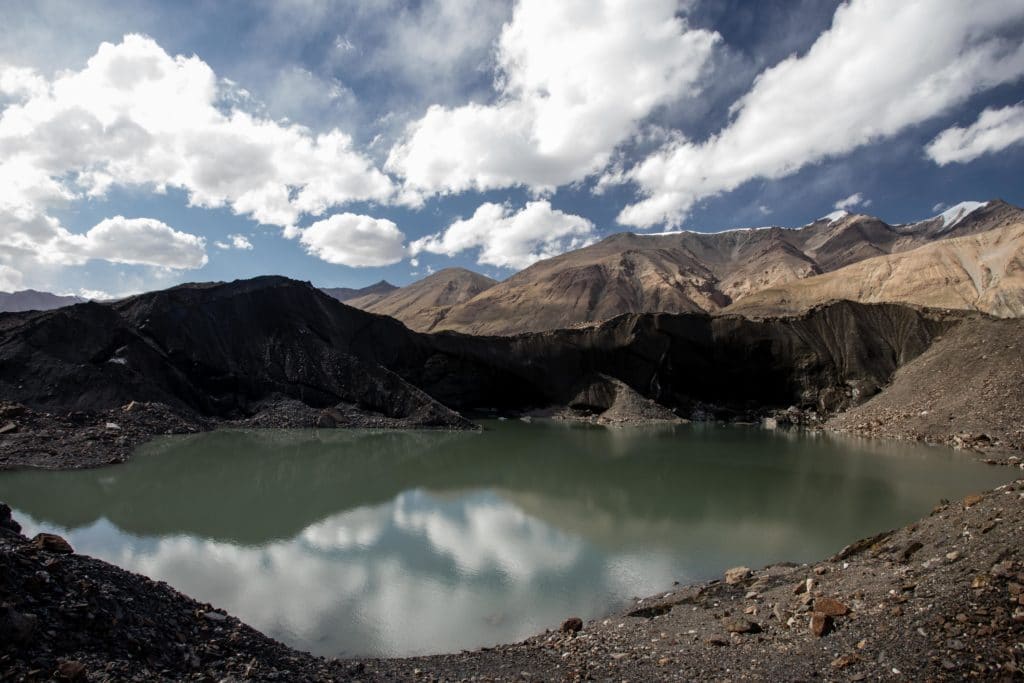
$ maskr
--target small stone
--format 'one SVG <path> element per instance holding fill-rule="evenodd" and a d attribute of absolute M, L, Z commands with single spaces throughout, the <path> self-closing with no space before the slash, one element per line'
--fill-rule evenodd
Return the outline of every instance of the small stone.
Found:
<path fill-rule="evenodd" d="M 623 659 L 627 657 L 628 655 L 627 653 L 623 653 L 619 652 L 620 653 L 612 653 L 610 656 L 612 660 L 618 661 Z"/>
<path fill-rule="evenodd" d="M 1014 562 L 1010 561 L 1003 561 L 992 566 L 990 573 L 992 576 L 1000 578 L 1008 578 L 1014 575 Z"/>
<path fill-rule="evenodd" d="M 217 622 L 223 622 L 227 619 L 226 615 L 218 612 L 212 611 L 204 612 L 202 616 L 206 619 L 210 621 Z"/>
<path fill-rule="evenodd" d="M 11 433 L 17 431 L 17 425 L 13 422 L 8 422 L 0 427 L 0 434 L 4 434 Z"/>
<path fill-rule="evenodd" d="M 667 657 L 663 657 L 658 660 L 657 665 L 663 667 L 668 665 L 672 662 L 671 658 Z"/>
<path fill-rule="evenodd" d="M 825 575 L 828 571 L 828 567 L 821 565 L 823 566 L 816 566 L 813 570 L 816 575 Z"/>
<path fill-rule="evenodd" d="M 990 584 L 990 577 L 983 575 L 979 575 L 974 577 L 970 586 L 974 589 L 978 589 L 986 587 Z"/>
<path fill-rule="evenodd" d="M 817 637 L 823 637 L 832 631 L 833 620 L 831 616 L 817 612 L 812 612 L 809 624 L 811 633 Z"/>
<path fill-rule="evenodd" d="M 61 662 L 58 667 L 57 674 L 60 679 L 67 680 L 80 680 L 84 678 L 86 673 L 86 666 L 81 662 L 72 660 Z"/>
<path fill-rule="evenodd" d="M 953 562 L 960 558 L 960 551 L 953 551 L 946 553 L 945 557 L 948 561 Z"/>
<path fill-rule="evenodd" d="M 1024 607 L 1019 607 L 1014 610 L 1012 617 L 1014 622 L 1019 623 L 1024 623 Z"/>
<path fill-rule="evenodd" d="M 821 613 L 832 617 L 845 616 L 850 612 L 849 607 L 836 599 L 824 597 L 815 599 L 813 605 L 813 611 Z"/>
<path fill-rule="evenodd" d="M 725 583 L 729 585 L 734 585 L 739 583 L 751 576 L 751 570 L 747 567 L 733 567 L 725 572 Z"/>
<path fill-rule="evenodd" d="M 913 541 L 904 549 L 901 555 L 904 561 L 908 561 L 915 553 L 924 547 L 922 543 L 918 541 Z"/>
<path fill-rule="evenodd" d="M 717 636 L 712 636 L 705 641 L 707 644 L 720 647 L 729 645 L 729 641 L 727 639 Z"/>
<path fill-rule="evenodd" d="M 577 617 L 572 617 L 565 620 L 561 625 L 560 630 L 564 633 L 579 633 L 583 628 L 583 622 L 581 618 Z"/>
<path fill-rule="evenodd" d="M 831 665 L 833 668 L 840 669 L 844 668 L 858 661 L 859 657 L 854 654 L 844 654 L 832 660 Z"/>
<path fill-rule="evenodd" d="M 38 549 L 56 553 L 66 554 L 70 554 L 74 552 L 72 547 L 65 539 L 58 535 L 46 533 L 38 533 L 32 540 L 32 544 Z"/>
<path fill-rule="evenodd" d="M 967 496 L 962 500 L 964 509 L 970 508 L 984 500 L 983 496 L 979 494 L 972 494 Z"/>

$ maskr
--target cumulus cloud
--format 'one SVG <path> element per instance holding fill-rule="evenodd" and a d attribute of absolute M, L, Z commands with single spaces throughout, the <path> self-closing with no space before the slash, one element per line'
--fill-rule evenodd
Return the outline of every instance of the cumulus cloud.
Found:
<path fill-rule="evenodd" d="M 834 204 L 834 208 L 838 210 L 846 211 L 856 207 L 857 206 L 862 206 L 866 207 L 871 205 L 872 201 L 863 197 L 862 193 L 858 192 L 850 195 L 847 197 L 839 200 Z"/>
<path fill-rule="evenodd" d="M 507 205 L 488 203 L 481 204 L 470 218 L 454 222 L 443 232 L 413 241 L 408 249 L 412 255 L 427 252 L 452 256 L 467 250 L 479 249 L 477 264 L 522 269 L 539 260 L 552 257 L 571 249 L 580 248 L 594 241 L 595 225 L 585 218 L 553 209 L 548 201 L 528 202 L 521 211 L 515 212 Z"/>
<path fill-rule="evenodd" d="M 176 230 L 156 219 L 116 217 L 105 219 L 83 234 L 72 233 L 61 226 L 57 220 L 48 216 L 38 215 L 30 218 L 14 215 L 0 207 L 0 253 L 30 255 L 43 264 L 60 266 L 81 265 L 91 260 L 103 260 L 114 263 L 174 269 L 196 269 L 206 264 L 205 240 L 200 237 Z"/>
<path fill-rule="evenodd" d="M 4 109 L 0 124 L 0 164 L 16 163 L 27 165 L 59 186 L 63 194 L 101 196 L 113 185 L 149 185 L 161 192 L 170 187 L 186 190 L 191 204 L 206 207 L 228 206 L 235 212 L 269 225 L 292 226 L 302 214 L 321 215 L 327 208 L 358 200 L 385 200 L 392 195 L 392 182 L 364 156 L 353 149 L 350 136 L 337 129 L 315 136 L 306 128 L 258 118 L 240 110 L 222 111 L 220 96 L 224 88 L 210 67 L 198 57 L 171 56 L 149 37 L 128 34 L 119 44 L 103 43 L 81 71 L 63 71 L 42 87 L 36 79 L 4 68 L 0 80 L 22 99 Z"/>
<path fill-rule="evenodd" d="M 309 253 L 329 263 L 357 267 L 386 266 L 400 261 L 406 256 L 405 237 L 393 221 L 348 213 L 342 213 L 314 223 L 302 231 L 299 239 Z"/>
<path fill-rule="evenodd" d="M 9 266 L 4 265 L 0 265 L 0 291 L 12 291 L 20 289 L 22 285 L 23 279 L 22 273 Z"/>
<path fill-rule="evenodd" d="M 660 224 L 678 225 L 697 199 L 734 189 L 751 178 L 782 178 L 806 165 L 897 133 L 945 111 L 981 91 L 1024 76 L 1024 45 L 1003 33 L 1008 24 L 1024 19 L 1024 5 L 1014 0 L 941 0 L 894 3 L 883 0 L 854 0 L 838 7 L 830 30 L 821 35 L 805 55 L 790 57 L 761 73 L 748 93 L 732 105 L 730 124 L 703 143 L 678 137 L 635 167 L 612 180 L 636 182 L 645 198 L 625 208 L 617 218 L 621 223 L 644 228 Z"/>
<path fill-rule="evenodd" d="M 424 195 L 522 185 L 542 191 L 582 179 L 606 166 L 614 149 L 636 131 L 636 125 L 656 107 L 692 92 L 718 38 L 717 33 L 690 29 L 678 15 L 675 0 L 563 0 L 520 0 L 498 43 L 497 101 L 492 104 L 471 103 L 454 108 L 432 105 L 421 119 L 408 125 L 403 138 L 391 150 L 385 167 L 403 177 L 407 189 Z"/>
<path fill-rule="evenodd" d="M 225 250 L 233 249 L 238 250 L 251 250 L 254 248 L 251 242 L 245 235 L 239 234 L 229 234 L 227 237 L 229 241 L 216 241 L 214 244 L 218 249 Z"/>
<path fill-rule="evenodd" d="M 941 166 L 953 163 L 966 163 L 988 153 L 994 153 L 1024 141 L 1024 102 L 1002 108 L 989 108 L 984 110 L 975 122 L 968 127 L 951 127 L 943 131 L 926 146 L 926 153 L 928 157 Z"/>
<path fill-rule="evenodd" d="M 9 269 L 25 272 L 35 264 L 72 265 L 95 259 L 176 269 L 201 267 L 207 261 L 203 240 L 151 219 L 115 217 L 102 222 L 83 235 L 69 231 L 52 216 L 54 206 L 90 197 L 102 197 L 114 186 L 144 186 L 163 193 L 172 187 L 186 191 L 191 206 L 225 207 L 257 221 L 284 228 L 287 236 L 299 234 L 295 225 L 304 214 L 316 216 L 351 201 L 386 201 L 393 195 L 393 182 L 353 147 L 350 136 L 337 129 L 314 135 L 308 128 L 262 118 L 233 107 L 242 89 L 215 74 L 199 57 L 171 56 L 149 37 L 127 34 L 119 44 L 103 43 L 82 69 L 61 71 L 49 79 L 27 68 L 0 65 L 0 94 L 8 103 L 0 112 L 0 260 Z M 231 236 L 231 248 L 252 248 L 244 236 Z"/>

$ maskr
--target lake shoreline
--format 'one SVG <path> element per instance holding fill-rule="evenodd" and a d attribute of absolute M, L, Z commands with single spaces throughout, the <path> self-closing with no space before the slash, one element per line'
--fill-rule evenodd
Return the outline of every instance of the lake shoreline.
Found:
<path fill-rule="evenodd" d="M 323 421 L 323 412 L 292 400 L 270 402 L 254 416 L 241 419 L 220 419 L 190 415 L 163 404 L 133 402 L 118 409 L 92 412 L 76 411 L 60 414 L 40 412 L 19 404 L 0 403 L 0 427 L 9 430 L 0 434 L 0 471 L 19 469 L 67 470 L 102 467 L 128 462 L 135 450 L 159 436 L 191 434 L 231 428 L 277 429 L 305 428 L 350 429 L 449 429 L 408 424 L 401 419 L 389 418 L 352 408 L 346 411 L 333 410 L 330 422 Z M 1019 442 L 995 441 L 983 432 L 970 432 L 957 428 L 935 431 L 909 429 L 897 419 L 857 423 L 847 418 L 849 410 L 828 418 L 796 409 L 775 409 L 714 420 L 715 412 L 700 413 L 703 419 L 689 420 L 672 415 L 666 408 L 652 408 L 653 401 L 636 397 L 642 407 L 622 411 L 612 419 L 582 414 L 562 406 L 507 417 L 507 419 L 552 419 L 613 429 L 697 422 L 761 425 L 774 429 L 796 428 L 815 429 L 857 436 L 914 442 L 951 447 L 987 464 L 1024 467 L 1020 459 L 1024 449 Z"/>
<path fill-rule="evenodd" d="M 9 509 L 0 510 L 0 561 L 5 568 L 1 628 L 12 645 L 1 656 L 16 681 L 34 671 L 45 677 L 68 661 L 83 665 L 91 680 L 121 680 L 135 676 L 178 680 L 202 674 L 260 680 L 297 677 L 314 680 L 460 680 L 474 676 L 500 680 L 552 680 L 678 680 L 744 677 L 763 680 L 833 675 L 850 680 L 897 677 L 895 670 L 918 678 L 957 679 L 970 675 L 1013 677 L 1023 657 L 1016 644 L 1024 634 L 1024 555 L 1024 532 L 1017 521 L 1024 518 L 1024 478 L 954 503 L 940 503 L 930 515 L 900 529 L 849 545 L 832 557 L 810 565 L 776 564 L 754 571 L 728 571 L 726 579 L 676 587 L 638 602 L 625 612 L 583 623 L 566 616 L 566 623 L 521 642 L 457 654 L 397 659 L 323 659 L 281 645 L 208 604 L 198 603 L 166 586 L 102 561 L 66 552 L 57 539 L 28 540 L 15 532 Z"/>

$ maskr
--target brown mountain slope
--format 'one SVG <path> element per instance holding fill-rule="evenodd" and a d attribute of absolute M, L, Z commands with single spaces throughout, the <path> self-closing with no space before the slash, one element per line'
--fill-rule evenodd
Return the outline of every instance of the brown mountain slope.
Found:
<path fill-rule="evenodd" d="M 867 259 L 832 272 L 802 280 L 798 280 L 750 294 L 727 308 L 726 312 L 754 316 L 765 316 L 798 312 L 829 300 L 846 299 L 867 303 L 900 302 L 932 307 L 980 310 L 1001 317 L 1016 317 L 1024 315 L 1024 222 L 978 234 L 941 240 L 904 252 Z"/>
<path fill-rule="evenodd" d="M 363 306 L 356 306 L 361 308 L 371 304 L 377 301 L 399 288 L 384 280 L 381 281 L 363 288 L 322 288 L 323 292 L 340 301 L 354 305 L 350 302 L 357 301 L 362 302 Z"/>
<path fill-rule="evenodd" d="M 428 331 L 453 306 L 469 300 L 497 284 L 496 280 L 463 268 L 446 268 L 405 287 L 397 289 L 380 299 L 367 303 L 364 297 L 345 302 L 368 311 L 396 318 L 412 329 L 419 331 Z"/>
<path fill-rule="evenodd" d="M 910 250 L 938 239 L 983 232 L 1024 220 L 1023 210 L 997 200 L 958 206 L 948 214 L 911 224 L 892 226 L 872 216 L 836 213 L 795 229 L 773 227 L 709 233 L 682 232 L 650 235 L 616 234 L 596 244 L 537 263 L 466 302 L 452 307 L 429 328 L 433 331 L 452 330 L 478 334 L 511 334 L 567 327 L 604 320 L 623 313 L 717 311 L 756 292 L 832 271 L 873 257 Z"/>

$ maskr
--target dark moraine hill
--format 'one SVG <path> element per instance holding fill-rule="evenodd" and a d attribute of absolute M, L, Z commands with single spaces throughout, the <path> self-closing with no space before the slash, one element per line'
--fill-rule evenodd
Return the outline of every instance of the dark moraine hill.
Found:
<path fill-rule="evenodd" d="M 224 419 L 271 426 L 333 425 L 464 428 L 471 424 L 458 413 L 515 412 L 566 405 L 594 414 L 607 409 L 622 385 L 686 417 L 697 411 L 722 415 L 755 414 L 792 405 L 827 415 L 863 401 L 888 383 L 897 368 L 926 351 L 935 337 L 961 320 L 959 315 L 944 315 L 897 305 L 828 304 L 798 316 L 753 321 L 740 317 L 699 314 L 626 314 L 595 327 L 500 337 L 415 333 L 393 319 L 348 307 L 306 283 L 267 276 L 242 282 L 185 285 L 108 304 L 86 303 L 54 311 L 0 315 L 0 394 L 5 400 L 95 426 L 106 422 L 88 416 L 130 405 L 158 405 L 204 429 Z M 13 420 L 14 432 L 29 443 L 32 429 Z M 16 448 L 6 443 L 5 466 L 17 465 Z M 602 384 L 605 391 L 580 390 Z"/>

